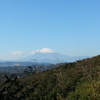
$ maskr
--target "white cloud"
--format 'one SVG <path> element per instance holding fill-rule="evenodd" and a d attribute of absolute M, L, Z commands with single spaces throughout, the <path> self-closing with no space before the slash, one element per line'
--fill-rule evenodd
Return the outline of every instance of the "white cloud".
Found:
<path fill-rule="evenodd" d="M 22 51 L 8 51 L 13 55 L 23 55 L 25 53 Z"/>
<path fill-rule="evenodd" d="M 42 48 L 44 49 L 36 50 L 32 50 L 32 54 L 34 54 L 38 52 L 43 53 L 53 53 L 55 52 L 51 49 L 47 48 Z"/>

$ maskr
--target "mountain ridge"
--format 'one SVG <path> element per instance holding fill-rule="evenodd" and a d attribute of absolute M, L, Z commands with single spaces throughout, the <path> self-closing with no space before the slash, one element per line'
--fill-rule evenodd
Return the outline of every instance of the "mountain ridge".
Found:
<path fill-rule="evenodd" d="M 56 63 L 69 62 L 73 62 L 80 59 L 78 58 L 80 57 L 76 57 L 78 56 L 71 57 L 67 55 L 61 54 L 56 52 L 52 53 L 42 53 L 38 52 L 38 53 L 33 54 L 27 57 L 20 59 L 20 61 L 29 61 L 33 62 L 34 61 L 40 62 L 44 62 L 48 63 L 46 62 L 51 63 Z M 81 56 L 81 59 L 87 58 L 87 56 Z"/>

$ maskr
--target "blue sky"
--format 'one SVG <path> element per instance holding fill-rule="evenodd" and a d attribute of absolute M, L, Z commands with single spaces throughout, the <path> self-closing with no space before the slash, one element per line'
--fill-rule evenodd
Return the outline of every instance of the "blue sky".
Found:
<path fill-rule="evenodd" d="M 17 59 L 22 58 L 31 54 L 32 51 L 36 50 L 40 50 L 44 48 L 49 48 L 49 49 L 59 53 L 64 54 L 71 56 L 95 56 L 100 54 L 100 4 L 100 0 L 0 0 L 0 60 L 6 60 Z"/>

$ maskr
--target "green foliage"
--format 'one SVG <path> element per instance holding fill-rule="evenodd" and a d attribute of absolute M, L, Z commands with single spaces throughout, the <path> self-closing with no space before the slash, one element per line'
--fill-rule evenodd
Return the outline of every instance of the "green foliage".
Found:
<path fill-rule="evenodd" d="M 86 59 L 71 63 L 65 64 L 53 69 L 36 74 L 30 75 L 32 76 L 23 77 L 19 79 L 17 79 L 17 77 L 12 79 L 7 76 L 6 75 L 7 80 L 4 82 L 3 86 L 0 90 L 0 96 L 2 99 L 3 100 L 99 100 L 100 98 L 100 60 L 100 56 L 95 57 Z M 5 99 L 5 94 L 7 95 Z M 0 84 L 2 84 L 1 82 Z"/>
<path fill-rule="evenodd" d="M 2 84 L 2 88 L 0 92 L 0 96 L 1 98 L 0 99 L 3 100 L 24 100 L 25 96 L 24 97 L 25 93 L 23 91 L 24 86 L 23 86 L 19 80 L 18 80 L 16 76 L 14 79 L 9 78 L 6 74 L 6 81 Z"/>

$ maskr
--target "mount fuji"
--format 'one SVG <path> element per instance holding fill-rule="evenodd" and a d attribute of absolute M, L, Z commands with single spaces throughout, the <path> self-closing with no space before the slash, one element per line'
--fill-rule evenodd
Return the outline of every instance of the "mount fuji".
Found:
<path fill-rule="evenodd" d="M 53 52 L 51 53 L 46 53 L 36 52 L 36 53 L 24 58 L 20 59 L 20 61 L 27 61 L 31 62 L 36 61 L 39 63 L 58 63 L 69 62 L 73 62 L 80 59 L 79 58 L 79 57 L 72 57 L 58 53 Z M 85 56 L 81 56 L 83 57 L 80 57 L 81 59 L 88 58 Z"/>

